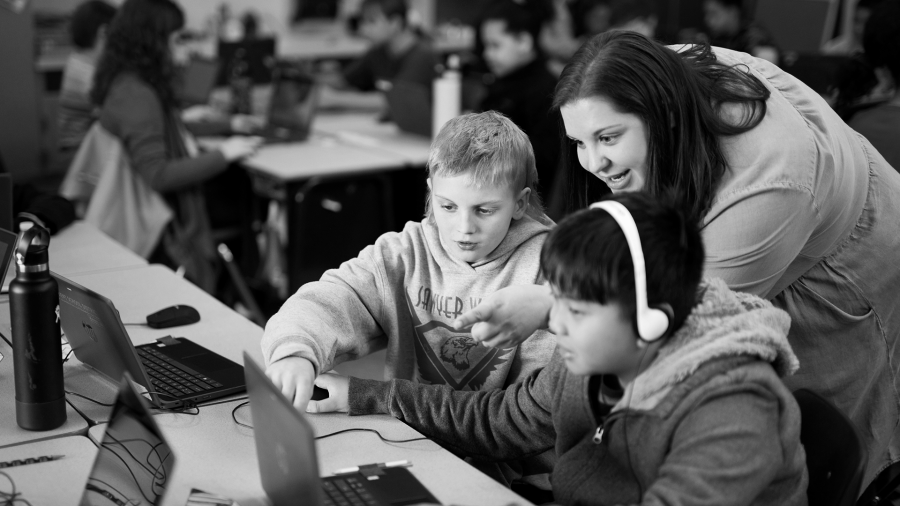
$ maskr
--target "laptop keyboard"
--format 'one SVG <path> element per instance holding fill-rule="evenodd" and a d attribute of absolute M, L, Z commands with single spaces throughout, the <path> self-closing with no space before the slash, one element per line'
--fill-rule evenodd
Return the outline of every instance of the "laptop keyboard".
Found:
<path fill-rule="evenodd" d="M 222 386 L 222 384 L 175 361 L 150 347 L 135 348 L 149 376 L 155 391 L 178 397 L 190 396 L 214 389 Z"/>
<path fill-rule="evenodd" d="M 365 487 L 361 480 L 356 477 L 348 477 L 346 478 L 333 478 L 323 481 L 323 488 L 325 493 L 324 506 L 379 506 L 380 504 Z"/>

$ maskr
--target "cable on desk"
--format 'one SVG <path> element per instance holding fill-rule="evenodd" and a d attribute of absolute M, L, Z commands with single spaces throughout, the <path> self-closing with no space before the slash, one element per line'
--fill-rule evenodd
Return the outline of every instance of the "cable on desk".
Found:
<path fill-rule="evenodd" d="M 101 406 L 110 407 L 114 406 L 114 403 L 105 403 L 91 398 L 84 395 L 66 390 L 65 393 L 68 395 L 72 395 L 86 400 L 93 403 L 97 404 Z"/>
<path fill-rule="evenodd" d="M 13 506 L 17 503 L 21 503 L 26 505 L 31 506 L 31 503 L 25 499 L 21 497 L 22 494 L 16 491 L 15 483 L 7 473 L 0 471 L 0 475 L 2 475 L 9 481 L 11 488 L 11 492 L 6 492 L 0 489 L 0 505 L 5 506 Z"/>
<path fill-rule="evenodd" d="M 75 350 L 71 349 L 66 353 L 62 361 L 63 363 L 67 362 L 70 356 L 73 352 Z"/>
<path fill-rule="evenodd" d="M 90 476 L 87 480 L 99 482 L 117 493 L 128 500 L 127 502 L 117 498 L 108 491 L 90 483 L 86 484 L 86 489 L 100 494 L 112 501 L 118 506 L 123 506 L 140 504 L 140 502 L 136 500 L 127 498 L 127 496 L 117 489 L 104 481 Z"/>
<path fill-rule="evenodd" d="M 323 439 L 344 433 L 353 432 L 371 432 L 376 434 L 381 441 L 389 443 L 404 443 L 422 440 L 428 440 L 431 438 L 425 437 L 421 437 L 399 440 L 390 439 L 383 437 L 379 431 L 369 428 L 349 428 L 315 437 L 315 440 Z M 246 424 L 237 420 L 236 415 L 237 410 L 249 404 L 249 401 L 237 405 L 232 411 L 232 418 L 237 425 L 253 429 L 253 425 Z"/>

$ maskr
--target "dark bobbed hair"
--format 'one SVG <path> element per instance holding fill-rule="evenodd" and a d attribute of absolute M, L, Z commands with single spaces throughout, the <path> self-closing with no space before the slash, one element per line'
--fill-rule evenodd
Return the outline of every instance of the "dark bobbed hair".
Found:
<path fill-rule="evenodd" d="M 404 0 L 363 0 L 360 8 L 361 10 L 372 7 L 377 7 L 388 20 L 398 16 L 401 20 L 402 25 L 404 28 L 407 24 L 408 3 Z"/>
<path fill-rule="evenodd" d="M 71 18 L 69 28 L 72 43 L 78 48 L 83 49 L 90 49 L 94 47 L 98 31 L 101 27 L 110 23 L 116 13 L 116 8 L 105 1 L 99 0 L 89 0 L 80 4 L 74 11 Z"/>
<path fill-rule="evenodd" d="M 728 7 L 734 7 L 740 9 L 743 13 L 744 5 L 743 0 L 712 0 L 723 6 Z"/>
<path fill-rule="evenodd" d="M 726 161 L 717 137 L 743 133 L 757 126 L 766 114 L 766 101 L 771 93 L 758 79 L 737 67 L 728 66 L 718 62 L 709 45 L 694 45 L 677 52 L 636 33 L 614 30 L 593 37 L 579 49 L 564 69 L 555 90 L 554 110 L 582 99 L 603 98 L 611 102 L 616 111 L 637 115 L 644 123 L 648 138 L 648 171 L 645 190 L 654 196 L 673 191 L 692 219 L 699 222 L 709 209 L 718 183 L 726 168 Z M 561 170 L 567 170 L 568 182 L 567 211 L 583 208 L 588 204 L 588 177 L 595 179 L 579 166 L 572 143 L 567 139 L 564 126 L 561 130 Z M 723 119 L 719 113 L 724 103 L 743 103 L 743 116 L 737 121 Z"/>
<path fill-rule="evenodd" d="M 127 71 L 134 72 L 154 89 L 165 107 L 173 107 L 178 104 L 172 85 L 175 72 L 169 49 L 169 36 L 184 26 L 184 14 L 180 7 L 171 0 L 126 0 L 121 6 L 118 14 L 113 20 L 108 31 L 106 45 L 99 61 L 91 94 L 92 101 L 98 106 L 102 105 L 115 78 L 120 74 Z"/>
<path fill-rule="evenodd" d="M 884 0 L 871 7 L 872 11 L 866 23 L 863 38 L 863 46 L 867 60 L 875 67 L 887 67 L 897 85 L 900 86 L 900 0 Z"/>
<path fill-rule="evenodd" d="M 541 268 L 545 277 L 559 294 L 569 298 L 605 304 L 618 303 L 624 307 L 636 330 L 636 303 L 634 270 L 630 250 L 621 227 L 607 211 L 602 209 L 584 209 L 566 217 L 552 230 L 543 246 L 541 254 Z M 652 307 L 666 302 L 672 306 L 674 317 L 669 328 L 670 334 L 681 326 L 697 302 L 697 293 L 702 274 L 705 254 L 702 240 L 697 223 L 686 216 L 681 208 L 671 196 L 661 198 L 642 192 L 607 195 L 603 200 L 614 200 L 625 206 L 633 217 L 639 233 L 645 262 L 648 304 Z"/>
<path fill-rule="evenodd" d="M 527 34 L 531 36 L 534 45 L 535 51 L 539 51 L 539 38 L 543 22 L 553 17 L 552 9 L 541 0 L 534 0 L 517 2 L 512 0 L 493 0 L 485 9 L 481 18 L 480 25 L 493 20 L 505 22 L 507 32 L 514 35 Z"/>

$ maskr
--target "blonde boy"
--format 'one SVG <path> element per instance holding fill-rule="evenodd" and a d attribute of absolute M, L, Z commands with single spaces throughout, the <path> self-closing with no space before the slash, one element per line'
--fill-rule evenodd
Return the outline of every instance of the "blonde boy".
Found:
<path fill-rule="evenodd" d="M 424 222 L 408 222 L 403 231 L 384 234 L 355 258 L 324 274 L 320 281 L 303 285 L 268 322 L 262 341 L 268 376 L 298 408 L 313 412 L 334 410 L 328 399 L 310 402 L 315 376 L 344 361 L 354 359 L 387 347 L 385 377 L 412 380 L 427 384 L 446 384 L 457 390 L 495 389 L 510 385 L 542 366 L 551 358 L 555 344 L 551 335 L 541 330 L 516 348 L 496 349 L 479 345 L 467 330 L 457 331 L 450 326 L 456 317 L 476 306 L 482 298 L 506 285 L 540 283 L 539 252 L 552 224 L 544 214 L 535 187 L 537 180 L 533 150 L 526 135 L 507 118 L 494 112 L 463 115 L 448 122 L 432 143 L 428 166 L 428 197 Z"/>

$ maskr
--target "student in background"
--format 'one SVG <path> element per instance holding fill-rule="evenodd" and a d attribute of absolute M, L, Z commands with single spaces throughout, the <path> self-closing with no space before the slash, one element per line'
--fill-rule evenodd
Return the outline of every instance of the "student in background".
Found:
<path fill-rule="evenodd" d="M 480 105 L 480 110 L 495 110 L 508 117 L 527 134 L 533 146 L 541 194 L 549 196 L 558 160 L 558 118 L 551 113 L 552 98 L 557 79 L 548 69 L 547 64 L 538 44 L 543 18 L 542 11 L 530 2 L 515 2 L 511 0 L 497 0 L 488 7 L 481 20 L 479 29 L 483 45 L 483 57 L 494 79 L 487 87 L 487 92 Z"/>
<path fill-rule="evenodd" d="M 893 92 L 889 99 L 884 103 L 856 113 L 850 121 L 850 126 L 867 138 L 894 169 L 900 171 L 900 0 L 884 0 L 875 7 L 865 26 L 863 42 L 867 60 L 875 67 L 880 81 L 891 83 Z"/>
<path fill-rule="evenodd" d="M 853 22 L 850 32 L 830 40 L 823 45 L 821 52 L 827 55 L 853 55 L 863 52 L 863 38 L 865 26 L 872 12 L 872 9 L 883 0 L 859 0 L 854 7 Z"/>
<path fill-rule="evenodd" d="M 108 26 L 116 12 L 116 8 L 102 0 L 89 0 L 77 6 L 72 15 L 69 29 L 74 50 L 69 56 L 65 64 L 59 98 L 58 121 L 58 149 L 64 160 L 70 160 L 96 117 L 94 113 L 95 107 L 90 98 L 90 92 L 98 59 L 103 50 Z"/>
<path fill-rule="evenodd" d="M 317 412 L 324 401 L 309 402 L 316 376 L 332 369 L 335 365 L 387 347 L 385 375 L 430 384 L 444 384 L 456 390 L 493 390 L 513 384 L 547 363 L 556 344 L 548 333 L 540 330 L 519 345 L 500 350 L 477 346 L 468 331 L 453 330 L 449 323 L 497 289 L 514 284 L 534 284 L 542 281 L 538 267 L 539 250 L 552 224 L 544 214 L 536 188 L 537 179 L 533 151 L 526 135 L 512 121 L 493 111 L 464 114 L 447 122 L 433 141 L 427 166 L 429 173 L 425 221 L 407 223 L 403 231 L 387 233 L 337 269 L 327 271 L 318 282 L 304 284 L 267 323 L 261 345 L 269 376 L 298 409 Z M 541 463 L 535 472 L 547 473 L 547 463 Z M 503 468 L 509 479 L 521 472 Z"/>
<path fill-rule="evenodd" d="M 373 47 L 358 60 L 350 64 L 343 72 L 341 76 L 332 76 L 325 82 L 339 88 L 349 86 L 362 91 L 371 91 L 376 89 L 387 90 L 392 82 L 399 81 L 418 83 L 431 89 L 432 82 L 437 75 L 436 70 L 439 59 L 429 40 L 418 33 L 408 22 L 407 15 L 408 7 L 405 0 L 363 0 L 361 7 L 361 18 L 359 24 L 359 33 L 371 42 Z"/>
<path fill-rule="evenodd" d="M 743 10 L 743 0 L 705 0 L 703 4 L 704 19 L 708 32 L 705 37 L 710 45 L 747 53 L 774 63 L 778 63 L 779 53 L 774 40 L 765 28 L 757 24 L 744 19 Z"/>
<path fill-rule="evenodd" d="M 217 150 L 199 153 L 193 138 L 181 119 L 173 84 L 176 61 L 183 61 L 187 53 L 179 42 L 179 33 L 184 24 L 184 16 L 180 7 L 171 0 L 126 0 L 108 29 L 107 42 L 99 62 L 91 97 L 100 109 L 99 123 L 102 128 L 121 142 L 132 170 L 154 190 L 162 194 L 175 212 L 175 218 L 168 225 L 150 260 L 185 268 L 188 279 L 212 293 L 215 282 L 211 265 L 214 260 L 204 199 L 200 184 L 225 170 L 230 163 L 253 154 L 262 142 L 258 137 L 230 136 Z M 230 129 L 230 125 L 222 124 L 219 131 Z M 212 125 L 205 126 L 209 132 Z"/>
<path fill-rule="evenodd" d="M 504 460 L 553 448 L 558 457 L 552 476 L 554 503 L 567 505 L 682 504 L 806 505 L 807 480 L 805 458 L 800 442 L 800 412 L 793 396 L 779 378 L 797 371 L 799 364 L 787 340 L 789 315 L 756 296 L 731 291 L 721 279 L 701 279 L 705 254 L 697 224 L 675 206 L 643 193 L 610 196 L 605 204 L 621 204 L 638 237 L 628 241 L 622 227 L 606 209 L 582 210 L 562 220 L 549 236 L 541 253 L 541 268 L 550 283 L 554 300 L 549 322 L 559 346 L 548 366 L 506 389 L 459 393 L 441 385 L 418 385 L 398 379 L 386 382 L 322 375 L 315 382 L 328 390 L 332 409 L 355 415 L 389 413 L 457 453 Z M 635 299 L 644 284 L 647 305 L 663 313 L 661 327 L 650 332 Z M 647 283 L 636 282 L 633 244 L 640 242 Z"/>
<path fill-rule="evenodd" d="M 610 6 L 611 12 L 610 17 L 611 29 L 615 29 L 635 32 L 643 35 L 649 38 L 654 38 L 656 34 L 658 22 L 658 16 L 655 4 L 650 0 L 610 0 Z"/>

